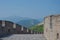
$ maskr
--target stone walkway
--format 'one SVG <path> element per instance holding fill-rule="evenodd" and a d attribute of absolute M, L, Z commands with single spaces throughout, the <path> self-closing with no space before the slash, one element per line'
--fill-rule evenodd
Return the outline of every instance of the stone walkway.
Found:
<path fill-rule="evenodd" d="M 44 34 L 15 34 L 7 37 L 1 38 L 0 39 L 1 40 L 46 40 L 43 35 Z"/>

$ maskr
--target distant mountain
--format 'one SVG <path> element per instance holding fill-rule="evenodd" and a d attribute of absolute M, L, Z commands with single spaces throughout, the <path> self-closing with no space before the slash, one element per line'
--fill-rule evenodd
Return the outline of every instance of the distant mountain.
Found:
<path fill-rule="evenodd" d="M 30 27 L 39 23 L 41 22 L 35 19 L 25 19 L 18 22 L 18 24 L 20 24 L 28 28 L 29 27 Z"/>
<path fill-rule="evenodd" d="M 13 22 L 21 25 L 27 27 L 27 28 L 37 24 L 40 23 L 41 20 L 29 18 L 16 16 L 13 16 L 9 17 L 0 19 L 1 20 L 5 20 L 12 21 Z"/>
<path fill-rule="evenodd" d="M 1 20 L 6 20 L 11 21 L 15 23 L 16 23 L 21 20 L 25 19 L 27 19 L 22 17 L 16 16 L 11 16 L 9 17 L 8 17 L 0 19 Z"/>

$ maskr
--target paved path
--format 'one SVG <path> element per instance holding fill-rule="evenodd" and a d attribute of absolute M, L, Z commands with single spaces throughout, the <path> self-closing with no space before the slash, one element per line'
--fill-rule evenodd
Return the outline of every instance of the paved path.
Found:
<path fill-rule="evenodd" d="M 1 40 L 45 40 L 44 36 L 42 35 L 44 34 L 15 34 L 7 37 L 1 38 L 0 39 Z"/>

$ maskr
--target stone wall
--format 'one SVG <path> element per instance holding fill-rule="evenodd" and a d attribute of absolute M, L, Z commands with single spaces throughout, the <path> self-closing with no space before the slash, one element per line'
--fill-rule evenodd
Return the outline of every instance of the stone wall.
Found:
<path fill-rule="evenodd" d="M 34 32 L 36 35 L 37 31 L 36 34 L 34 31 L 35 30 L 31 30 L 22 26 L 17 24 L 10 21 L 0 20 L 0 35 L 7 34 L 34 34 Z M 38 34 L 39 34 L 40 33 L 38 33 Z"/>
<path fill-rule="evenodd" d="M 50 15 L 52 16 L 45 17 L 44 26 L 44 34 L 47 40 L 60 40 L 60 15 Z"/>

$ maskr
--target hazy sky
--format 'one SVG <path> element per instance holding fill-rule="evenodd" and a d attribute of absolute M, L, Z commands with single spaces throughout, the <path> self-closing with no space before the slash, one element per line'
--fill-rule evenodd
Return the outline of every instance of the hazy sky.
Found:
<path fill-rule="evenodd" d="M 60 14 L 60 0 L 0 0 L 0 18 L 8 17 L 11 16 L 15 16 L 26 17 L 33 18 L 37 19 L 42 18 L 45 16 L 53 14 Z"/>

